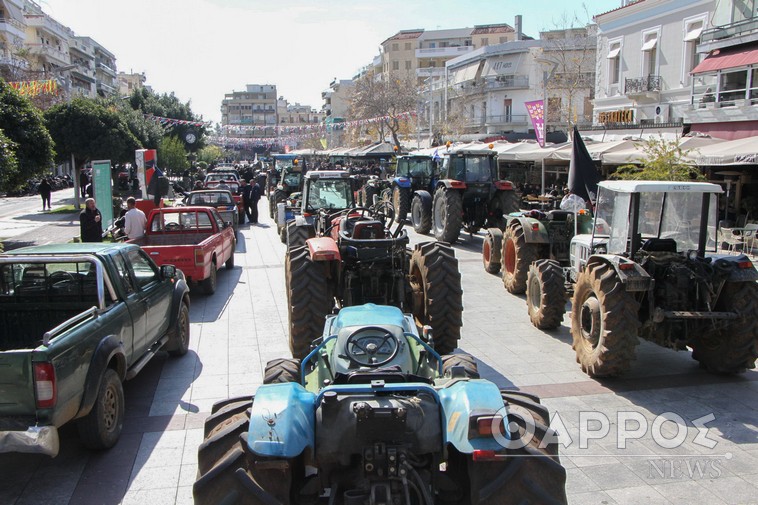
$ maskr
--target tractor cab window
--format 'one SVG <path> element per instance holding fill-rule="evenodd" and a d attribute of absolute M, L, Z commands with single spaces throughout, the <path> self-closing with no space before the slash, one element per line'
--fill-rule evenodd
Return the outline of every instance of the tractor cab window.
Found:
<path fill-rule="evenodd" d="M 715 234 L 718 208 L 715 194 L 711 194 L 708 216 L 701 216 L 702 193 L 691 193 L 683 192 L 679 193 L 667 193 L 663 207 L 659 238 L 669 238 L 675 240 L 677 244 L 677 251 L 697 250 L 702 220 L 707 219 L 707 231 L 706 250 L 715 250 L 716 242 Z"/>
<path fill-rule="evenodd" d="M 301 173 L 297 172 L 297 173 L 289 172 L 284 175 L 283 184 L 286 186 L 291 187 L 295 187 L 299 186 L 301 178 Z"/>
<path fill-rule="evenodd" d="M 352 191 L 350 179 L 320 179 L 310 184 L 308 195 L 308 206 L 310 210 L 325 209 L 344 209 L 352 206 Z"/>
<path fill-rule="evenodd" d="M 465 158 L 465 181 L 471 183 L 480 183 L 491 182 L 493 178 L 494 158 L 490 156 L 470 156 Z"/>
<path fill-rule="evenodd" d="M 629 213 L 631 197 L 630 193 L 618 193 L 599 187 L 597 200 L 594 230 L 595 237 L 609 238 L 607 252 L 613 254 L 619 254 L 627 251 L 627 246 L 629 230 Z"/>

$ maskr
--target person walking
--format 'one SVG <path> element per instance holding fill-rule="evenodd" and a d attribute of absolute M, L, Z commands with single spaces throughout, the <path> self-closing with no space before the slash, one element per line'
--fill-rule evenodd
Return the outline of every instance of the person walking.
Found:
<path fill-rule="evenodd" d="M 261 188 L 257 182 L 251 184 L 250 193 L 250 199 L 249 203 L 245 204 L 246 210 L 249 219 L 252 224 L 258 224 L 258 203 L 261 197 Z"/>
<path fill-rule="evenodd" d="M 82 169 L 79 176 L 79 181 L 81 197 L 85 199 L 86 193 L 86 189 L 89 183 L 89 178 L 86 172 Z"/>
<path fill-rule="evenodd" d="M 43 213 L 46 209 L 51 211 L 51 196 L 52 188 L 48 180 L 45 177 L 41 182 L 38 189 L 40 195 L 42 199 L 43 209 Z"/>
<path fill-rule="evenodd" d="M 85 208 L 80 214 L 80 230 L 81 242 L 102 242 L 103 238 L 102 218 L 102 214 L 96 207 L 96 203 L 94 198 L 87 198 L 85 202 Z"/>
<path fill-rule="evenodd" d="M 145 235 L 146 219 L 145 213 L 136 207 L 136 201 L 134 197 L 129 197 L 127 200 L 127 211 L 125 215 L 125 219 L 124 232 L 129 240 L 141 238 Z"/>

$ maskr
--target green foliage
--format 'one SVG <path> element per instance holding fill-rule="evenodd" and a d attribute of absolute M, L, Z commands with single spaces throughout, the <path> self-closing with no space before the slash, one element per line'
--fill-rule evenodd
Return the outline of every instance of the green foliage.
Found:
<path fill-rule="evenodd" d="M 124 120 L 131 133 L 138 139 L 143 148 L 148 149 L 157 149 L 162 141 L 164 134 L 163 128 L 153 120 L 147 119 L 141 111 L 132 109 L 128 102 L 123 99 L 115 98 L 99 98 L 95 100 L 109 110 L 115 110 Z"/>
<path fill-rule="evenodd" d="M 197 167 L 197 168 L 204 171 L 207 170 L 208 166 L 208 163 L 204 161 L 200 161 L 196 163 Z"/>
<path fill-rule="evenodd" d="M 213 145 L 208 145 L 198 151 L 197 158 L 198 162 L 204 162 L 209 165 L 218 161 L 223 155 L 223 151 L 220 147 Z"/>
<path fill-rule="evenodd" d="M 167 94 L 158 94 L 146 88 L 135 89 L 127 102 L 132 109 L 140 113 L 156 116 L 189 121 L 201 121 L 192 112 L 190 102 L 182 103 L 173 93 Z M 205 128 L 187 125 L 172 125 L 169 130 L 170 135 L 180 139 L 188 151 L 194 152 L 205 147 Z M 196 141 L 190 145 L 185 140 L 187 133 L 194 133 Z"/>
<path fill-rule="evenodd" d="M 17 188 L 27 179 L 41 174 L 50 169 L 55 157 L 53 140 L 45 126 L 45 122 L 39 110 L 34 107 L 29 100 L 21 96 L 1 79 L 0 82 L 0 123 L 4 135 L 0 140 L 0 188 L 7 190 Z"/>
<path fill-rule="evenodd" d="M 187 153 L 184 147 L 184 143 L 175 136 L 164 138 L 158 151 L 158 158 L 159 166 L 174 174 L 178 174 L 189 167 L 189 162 L 187 158 Z"/>
<path fill-rule="evenodd" d="M 45 118 L 51 135 L 55 141 L 60 159 L 65 160 L 73 154 L 79 166 L 88 160 L 109 159 L 113 162 L 129 162 L 134 160 L 134 151 L 142 147 L 141 143 L 130 130 L 125 119 L 115 107 L 107 107 L 96 101 L 84 98 L 76 98 L 71 102 L 54 106 L 45 112 Z"/>
<path fill-rule="evenodd" d="M 661 138 L 649 138 L 642 147 L 646 157 L 641 165 L 621 165 L 611 177 L 612 179 L 635 180 L 684 181 L 705 180 L 704 176 L 697 166 L 687 163 L 685 157 L 687 153 L 681 149 L 677 140 L 668 140 Z"/>

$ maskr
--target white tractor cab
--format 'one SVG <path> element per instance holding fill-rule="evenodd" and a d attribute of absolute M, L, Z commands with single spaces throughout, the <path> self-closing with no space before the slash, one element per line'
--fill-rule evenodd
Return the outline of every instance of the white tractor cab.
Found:
<path fill-rule="evenodd" d="M 717 199 L 723 188 L 715 184 L 695 182 L 645 181 L 605 181 L 599 183 L 592 234 L 574 235 L 570 248 L 570 267 L 566 277 L 569 288 L 573 288 L 572 317 L 573 346 L 582 369 L 592 376 L 617 375 L 627 370 L 635 356 L 635 348 L 640 337 L 679 351 L 690 347 L 694 358 L 705 368 L 718 373 L 738 373 L 755 366 L 758 325 L 754 316 L 758 310 L 758 273 L 747 256 L 717 254 Z M 550 290 L 542 285 L 541 293 Z"/>

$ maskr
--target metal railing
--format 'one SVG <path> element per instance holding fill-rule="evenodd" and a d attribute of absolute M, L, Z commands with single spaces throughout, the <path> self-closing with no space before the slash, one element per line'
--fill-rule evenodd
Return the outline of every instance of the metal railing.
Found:
<path fill-rule="evenodd" d="M 650 92 L 657 91 L 661 91 L 662 84 L 662 80 L 660 76 L 653 75 L 637 78 L 625 78 L 625 94 Z"/>
<path fill-rule="evenodd" d="M 740 35 L 751 32 L 758 31 L 758 17 L 755 17 L 725 25 L 714 27 L 703 31 L 700 38 L 700 42 L 701 44 Z"/>
<path fill-rule="evenodd" d="M 23 32 L 26 28 L 26 26 L 22 23 L 12 18 L 0 17 L 0 24 L 6 24 L 12 26 L 17 29 Z"/>
<path fill-rule="evenodd" d="M 521 125 L 528 124 L 528 115 L 514 114 L 506 114 L 504 115 L 495 115 L 479 116 L 471 118 L 466 121 L 467 126 L 501 125 Z"/>

